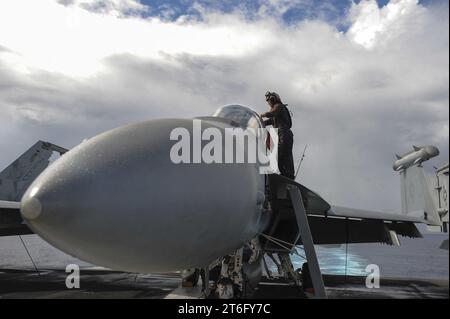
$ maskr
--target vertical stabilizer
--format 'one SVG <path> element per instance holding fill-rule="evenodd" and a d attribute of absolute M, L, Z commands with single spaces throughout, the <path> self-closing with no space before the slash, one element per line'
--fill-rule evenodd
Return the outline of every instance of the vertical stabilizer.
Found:
<path fill-rule="evenodd" d="M 442 220 L 440 214 L 440 207 L 438 199 L 438 186 L 436 177 L 432 176 L 427 176 L 422 165 L 422 163 L 440 154 L 439 151 L 435 146 L 413 146 L 413 150 L 401 156 L 397 156 L 397 159 L 394 164 L 393 169 L 399 172 L 401 181 L 401 192 L 402 214 L 417 217 L 424 218 L 428 225 L 433 226 L 442 226 Z"/>
<path fill-rule="evenodd" d="M 438 213 L 438 210 L 433 200 L 432 193 L 434 187 L 430 182 L 426 175 L 422 166 L 412 166 L 400 172 L 401 184 L 402 208 L 402 214 L 418 217 L 423 217 L 429 225 L 436 226 L 441 226 L 441 220 Z"/>
<path fill-rule="evenodd" d="M 44 141 L 38 141 L 10 165 L 0 173 L 0 200 L 13 201 L 19 201 L 28 187 L 36 178 L 49 164 L 49 160 L 54 151 L 63 154 L 68 150 Z"/>

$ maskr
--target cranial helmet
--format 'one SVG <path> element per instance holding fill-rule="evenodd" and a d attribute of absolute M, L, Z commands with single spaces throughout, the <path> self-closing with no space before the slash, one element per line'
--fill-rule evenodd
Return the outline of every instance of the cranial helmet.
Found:
<path fill-rule="evenodd" d="M 280 96 L 277 93 L 268 91 L 265 94 L 265 98 L 267 102 L 273 102 L 271 103 L 281 102 Z"/>

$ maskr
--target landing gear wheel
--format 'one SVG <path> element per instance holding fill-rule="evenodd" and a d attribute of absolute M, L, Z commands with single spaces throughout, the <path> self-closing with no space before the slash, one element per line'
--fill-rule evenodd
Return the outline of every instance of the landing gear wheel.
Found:
<path fill-rule="evenodd" d="M 184 272 L 191 272 L 191 274 L 185 276 L 182 280 L 182 287 L 193 287 L 197 286 L 199 280 L 200 274 L 200 273 L 199 269 L 195 269 L 194 271 L 187 270 Z"/>
<path fill-rule="evenodd" d="M 235 291 L 233 283 L 228 278 L 224 278 L 224 279 L 219 280 L 219 282 L 217 283 L 215 292 L 218 299 L 233 299 L 235 296 Z"/>

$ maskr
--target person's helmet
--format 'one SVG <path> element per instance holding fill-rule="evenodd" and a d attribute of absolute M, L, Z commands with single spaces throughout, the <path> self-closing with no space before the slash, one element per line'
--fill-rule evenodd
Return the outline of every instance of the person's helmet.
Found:
<path fill-rule="evenodd" d="M 277 93 L 268 91 L 265 94 L 265 98 L 267 102 L 276 103 L 281 103 L 281 101 L 280 97 Z"/>

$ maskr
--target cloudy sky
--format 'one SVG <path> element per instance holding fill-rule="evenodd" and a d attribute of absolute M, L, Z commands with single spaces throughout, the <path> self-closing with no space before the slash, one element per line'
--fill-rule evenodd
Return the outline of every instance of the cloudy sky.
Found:
<path fill-rule="evenodd" d="M 188 1 L 84 0 L 0 0 L 0 168 L 5 167 L 38 139 L 50 141 L 69 148 L 96 134 L 123 124 L 159 117 L 189 117 L 212 114 L 219 106 L 235 103 L 249 106 L 260 112 L 266 109 L 264 94 L 268 89 L 278 92 L 294 113 L 295 155 L 298 159 L 306 143 L 309 148 L 298 180 L 318 191 L 331 203 L 369 209 L 396 210 L 400 205 L 398 176 L 391 168 L 395 153 L 408 152 L 412 145 L 434 144 L 441 149 L 442 155 L 428 164 L 439 165 L 448 161 L 449 127 L 449 14 L 448 1 L 385 0 L 381 1 L 321 0 Z"/>

